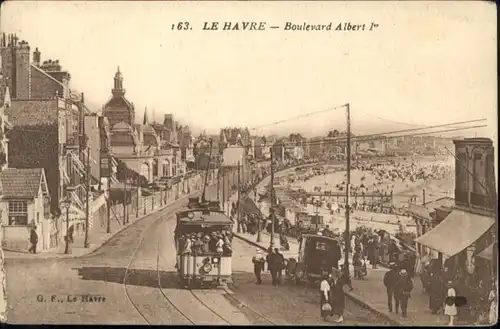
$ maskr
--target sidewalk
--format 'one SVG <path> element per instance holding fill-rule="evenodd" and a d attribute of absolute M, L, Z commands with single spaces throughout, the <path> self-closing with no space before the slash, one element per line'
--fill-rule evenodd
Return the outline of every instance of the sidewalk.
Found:
<path fill-rule="evenodd" d="M 143 210 L 139 211 L 139 217 L 135 217 L 135 214 L 130 214 L 129 223 L 122 225 L 123 218 L 120 216 L 116 218 L 112 212 L 111 215 L 111 233 L 106 233 L 106 227 L 97 227 L 89 233 L 89 248 L 84 248 L 84 235 L 83 233 L 75 235 L 71 254 L 64 254 L 65 244 L 63 241 L 56 250 L 41 252 L 34 254 L 25 251 L 11 250 L 3 248 L 4 258 L 7 259 L 41 259 L 64 258 L 76 258 L 93 253 L 95 251 L 103 246 L 112 238 L 130 226 L 133 225 L 142 219 L 163 209 L 171 205 L 176 202 L 201 193 L 201 191 L 197 191 L 187 195 L 188 194 L 183 195 L 181 194 L 177 200 L 173 196 L 167 200 L 166 204 L 160 206 L 158 202 L 155 208 L 146 214 L 143 213 Z M 207 186 L 213 186 L 213 184 Z"/>
<path fill-rule="evenodd" d="M 346 291 L 346 295 L 355 302 L 377 313 L 396 325 L 404 326 L 427 325 L 446 325 L 448 320 L 446 316 L 442 315 L 432 315 L 428 307 L 429 299 L 427 294 L 423 292 L 422 282 L 418 276 L 413 279 L 414 287 L 408 305 L 407 318 L 403 318 L 400 314 L 390 313 L 388 310 L 386 289 L 383 283 L 383 278 L 388 269 L 383 267 L 372 269 L 369 265 L 368 274 L 363 280 L 357 280 L 352 278 L 353 291 Z M 241 240 L 263 250 L 267 250 L 270 242 L 270 235 L 266 232 L 261 232 L 261 241 L 257 243 L 257 235 L 253 235 L 246 233 L 237 233 L 235 224 L 233 235 Z M 286 258 L 292 257 L 297 259 L 299 246 L 297 240 L 293 238 L 287 237 L 290 247 L 290 251 L 281 251 Z M 270 181 L 266 178 L 256 186 L 257 190 L 261 189 Z M 349 273 L 353 274 L 353 268 L 351 264 Z M 277 243 L 280 236 L 276 235 Z M 342 264 L 343 260 L 338 262 Z"/>

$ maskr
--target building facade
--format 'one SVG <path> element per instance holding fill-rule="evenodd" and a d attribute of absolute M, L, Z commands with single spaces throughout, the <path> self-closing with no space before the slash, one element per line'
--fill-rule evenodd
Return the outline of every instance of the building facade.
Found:
<path fill-rule="evenodd" d="M 445 217 L 440 223 L 427 233 L 416 239 L 416 242 L 439 252 L 438 258 L 442 260 L 444 266 L 456 275 L 457 280 L 477 280 L 489 281 L 496 266 L 497 255 L 493 254 L 489 260 L 478 256 L 479 252 L 498 242 L 497 231 L 497 195 L 495 183 L 494 156 L 493 142 L 489 139 L 483 138 L 472 138 L 454 141 L 456 159 L 455 170 L 456 174 L 455 199 L 455 205 L 451 210 L 436 208 L 436 215 Z M 498 250 L 497 246 L 492 250 Z"/>
<path fill-rule="evenodd" d="M 51 248 L 51 241 L 50 236 L 53 231 L 50 210 L 50 196 L 44 170 L 40 168 L 29 169 L 7 168 L 0 173 L 0 182 L 2 189 L 0 199 L 0 210 L 2 247 L 17 250 L 27 250 L 29 247 L 30 227 L 35 227 L 39 238 L 38 241 L 37 249 L 43 251 Z"/>

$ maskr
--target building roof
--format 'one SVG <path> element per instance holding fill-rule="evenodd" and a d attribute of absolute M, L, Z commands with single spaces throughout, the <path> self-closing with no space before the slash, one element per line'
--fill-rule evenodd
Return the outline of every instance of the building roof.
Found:
<path fill-rule="evenodd" d="M 44 75 L 44 76 L 50 80 L 51 80 L 59 85 L 59 86 L 64 87 L 64 85 L 58 80 L 51 75 L 49 74 L 44 70 L 40 68 L 33 64 L 30 64 L 31 69 L 34 69 L 38 71 Z M 60 96 L 62 96 L 61 94 Z"/>
<path fill-rule="evenodd" d="M 132 127 L 126 123 L 122 121 L 122 122 L 117 123 L 112 127 L 111 131 L 127 131 L 132 132 Z"/>
<path fill-rule="evenodd" d="M 105 107 L 105 109 L 112 106 L 119 106 L 124 104 L 127 108 L 129 111 L 134 109 L 134 105 L 125 98 L 125 96 L 121 95 L 123 96 L 112 96 L 109 101 L 108 101 L 104 107 Z"/>
<path fill-rule="evenodd" d="M 22 168 L 5 168 L 0 174 L 0 181 L 2 185 L 4 198 L 35 198 L 38 194 L 39 189 L 42 182 L 43 172 L 43 168 L 32 168 L 26 169 Z"/>
<path fill-rule="evenodd" d="M 443 207 L 450 207 L 454 206 L 455 202 L 454 198 L 447 197 L 444 197 L 428 202 L 423 205 L 409 204 L 408 211 L 414 215 L 431 220 L 432 218 L 430 214 L 437 208 Z"/>

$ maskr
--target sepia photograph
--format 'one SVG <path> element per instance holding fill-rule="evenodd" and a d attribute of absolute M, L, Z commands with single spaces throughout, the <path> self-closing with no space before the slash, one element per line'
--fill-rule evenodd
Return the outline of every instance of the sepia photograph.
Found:
<path fill-rule="evenodd" d="M 494 2 L 480 1 L 11 1 L 0 3 L 0 320 L 1 324 L 184 325 L 471 326 L 495 326 L 498 316 L 498 180 L 497 10 Z"/>

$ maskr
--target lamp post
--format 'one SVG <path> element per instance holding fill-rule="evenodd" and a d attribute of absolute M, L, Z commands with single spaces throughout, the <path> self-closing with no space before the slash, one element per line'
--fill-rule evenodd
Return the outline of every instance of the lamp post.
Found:
<path fill-rule="evenodd" d="M 69 232 L 69 210 L 71 205 L 71 201 L 69 197 L 66 198 L 66 199 L 62 201 L 63 205 L 66 209 L 66 235 L 65 240 L 66 244 L 65 245 L 65 249 L 64 253 L 67 254 L 71 253 L 70 252 L 69 243 L 70 243 L 70 239 L 68 234 Z"/>
<path fill-rule="evenodd" d="M 260 201 L 258 204 L 259 209 L 258 224 L 257 238 L 257 242 L 261 242 L 261 230 L 262 222 L 261 224 L 262 210 L 262 205 Z"/>

